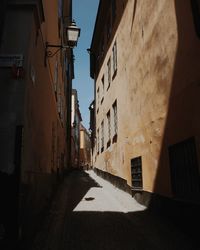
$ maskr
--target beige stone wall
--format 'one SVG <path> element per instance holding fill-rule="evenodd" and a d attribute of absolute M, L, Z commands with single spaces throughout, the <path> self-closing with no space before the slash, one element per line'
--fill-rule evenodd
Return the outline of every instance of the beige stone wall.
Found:
<path fill-rule="evenodd" d="M 80 130 L 80 149 L 84 149 L 85 145 L 85 140 L 84 135 L 85 137 L 84 132 L 84 130 Z"/>
<path fill-rule="evenodd" d="M 87 163 L 89 167 L 91 164 L 91 154 L 90 156 L 91 147 L 90 138 L 88 133 L 85 128 L 81 128 L 80 131 L 80 163 L 83 167 L 86 166 Z"/>
<path fill-rule="evenodd" d="M 96 91 L 99 87 L 101 96 L 101 81 L 103 74 L 107 75 L 107 62 L 112 53 L 113 43 L 117 40 L 117 52 L 118 60 L 117 73 L 108 90 L 106 80 L 103 104 L 98 104 L 96 99 L 96 129 L 101 130 L 101 123 L 104 119 L 105 129 L 105 138 L 104 151 L 98 155 L 94 154 L 95 161 L 94 166 L 108 172 L 126 179 L 129 185 L 131 185 L 130 159 L 142 155 L 143 189 L 150 192 L 155 192 L 169 196 L 171 195 L 171 188 L 169 172 L 168 146 L 195 135 L 199 148 L 199 133 L 200 121 L 197 108 L 200 97 L 198 84 L 200 77 L 197 65 L 199 65 L 200 43 L 195 33 L 191 10 L 190 1 L 158 0 L 143 0 L 137 1 L 129 0 L 120 23 L 96 80 Z M 112 109 L 112 105 L 117 98 L 118 112 L 118 137 L 116 143 L 111 143 L 110 147 L 106 149 L 107 138 L 106 115 L 108 111 Z M 113 129 L 113 123 L 111 114 L 111 124 Z"/>
<path fill-rule="evenodd" d="M 46 67 L 45 64 L 45 42 L 49 42 L 49 44 L 60 44 L 60 39 L 58 29 L 58 5 L 57 1 L 52 1 L 50 5 L 47 0 L 43 4 L 45 20 L 42 24 L 40 29 L 38 29 L 33 17 L 31 28 L 32 32 L 30 32 L 28 58 L 27 64 L 26 79 L 27 83 L 25 99 L 25 143 L 24 147 L 25 152 L 23 162 L 24 168 L 29 172 L 39 172 L 41 171 L 47 173 L 56 172 L 58 168 L 62 172 L 61 154 L 65 154 L 66 147 L 65 142 L 65 133 L 66 109 L 64 89 L 64 81 L 62 71 L 63 63 L 59 52 L 53 57 L 46 58 Z M 59 114 L 61 103 L 62 101 L 62 120 Z M 58 48 L 47 48 L 54 53 Z"/>

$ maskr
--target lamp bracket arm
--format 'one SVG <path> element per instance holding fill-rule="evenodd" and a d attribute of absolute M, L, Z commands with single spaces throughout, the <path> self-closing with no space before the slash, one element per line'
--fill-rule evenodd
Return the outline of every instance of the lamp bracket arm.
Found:
<path fill-rule="evenodd" d="M 62 48 L 64 47 L 61 45 L 56 45 L 48 44 L 47 42 L 46 47 L 48 48 L 49 47 Z"/>
<path fill-rule="evenodd" d="M 51 51 L 46 50 L 46 53 L 47 57 L 52 57 L 57 54 L 60 50 L 60 49 L 61 48 L 57 49 L 54 53 Z"/>

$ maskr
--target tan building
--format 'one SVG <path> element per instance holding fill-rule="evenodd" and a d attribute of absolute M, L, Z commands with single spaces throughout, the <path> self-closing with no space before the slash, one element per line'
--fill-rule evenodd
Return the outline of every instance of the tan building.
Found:
<path fill-rule="evenodd" d="M 96 139 L 93 157 L 95 170 L 122 188 L 130 192 L 141 202 L 151 205 L 157 198 L 161 197 L 169 201 L 176 200 L 199 203 L 200 199 L 199 167 L 200 157 L 200 118 L 199 114 L 200 98 L 200 91 L 199 87 L 200 77 L 199 65 L 200 61 L 200 28 L 199 1 L 153 0 L 115 0 L 109 1 L 101 0 L 99 6 L 95 27 L 90 50 L 91 66 L 91 76 L 94 80 L 95 86 L 95 131 Z"/>
<path fill-rule="evenodd" d="M 79 107 L 78 94 L 76 89 L 72 89 L 72 95 L 71 100 L 72 104 L 71 105 L 71 167 L 74 168 L 78 169 L 80 166 L 80 128 L 82 119 Z"/>
<path fill-rule="evenodd" d="M 85 128 L 82 123 L 80 126 L 80 167 L 81 167 L 88 170 L 91 166 L 91 144 L 90 135 L 86 128 Z"/>
<path fill-rule="evenodd" d="M 67 45 L 66 30 L 72 20 L 72 5 L 71 0 L 56 1 L 38 0 L 8 0 L 1 3 L 1 8 L 0 29 L 0 126 L 0 184 L 1 204 L 6 205 L 1 207 L 1 224 L 10 243 L 16 241 L 19 227 L 22 240 L 30 244 L 33 234 L 39 225 L 41 212 L 47 205 L 53 191 L 58 176 L 65 172 L 69 166 L 71 139 L 71 86 L 74 75 L 73 70 L 73 50 Z M 18 219 L 18 201 L 20 205 L 20 216 Z M 7 196 L 3 193 L 8 189 Z"/>

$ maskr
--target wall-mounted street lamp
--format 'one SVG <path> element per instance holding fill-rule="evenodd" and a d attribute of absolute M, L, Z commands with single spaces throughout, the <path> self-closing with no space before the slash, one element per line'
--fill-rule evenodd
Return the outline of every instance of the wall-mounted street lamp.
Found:
<path fill-rule="evenodd" d="M 67 36 L 68 46 L 73 48 L 73 47 L 77 46 L 77 42 L 80 35 L 80 28 L 77 27 L 75 21 L 71 21 L 73 22 L 68 26 L 66 28 L 66 32 Z"/>
<path fill-rule="evenodd" d="M 46 61 L 46 57 L 52 57 L 57 54 L 58 51 L 62 49 L 70 48 L 73 49 L 76 45 L 77 47 L 77 42 L 80 35 L 80 28 L 77 27 L 75 21 L 72 21 L 69 25 L 65 25 L 64 23 L 64 36 L 66 36 L 66 38 L 63 44 L 59 45 L 48 44 L 50 43 L 46 42 L 46 48 L 45 59 Z M 54 48 L 59 48 L 53 53 L 52 51 L 48 50 L 49 47 Z"/>

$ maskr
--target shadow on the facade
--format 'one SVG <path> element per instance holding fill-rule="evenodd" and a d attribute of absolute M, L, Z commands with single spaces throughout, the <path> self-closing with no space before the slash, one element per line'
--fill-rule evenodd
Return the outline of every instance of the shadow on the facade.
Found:
<path fill-rule="evenodd" d="M 168 108 L 163 139 L 159 158 L 157 175 L 155 180 L 154 189 L 154 194 L 160 194 L 162 198 L 157 195 L 151 197 L 149 208 L 155 208 L 166 215 L 189 234 L 198 237 L 199 234 L 196 229 L 200 222 L 200 192 L 198 164 L 198 155 L 194 145 L 199 145 L 200 128 L 199 111 L 200 87 L 199 59 L 200 57 L 200 43 L 197 36 L 192 29 L 193 23 L 191 20 L 192 11 L 190 11 L 190 1 L 184 2 L 176 0 L 175 3 L 178 37 L 178 41 L 172 81 Z M 166 193 L 173 199 L 164 198 Z M 170 195 L 169 187 L 173 189 Z"/>

